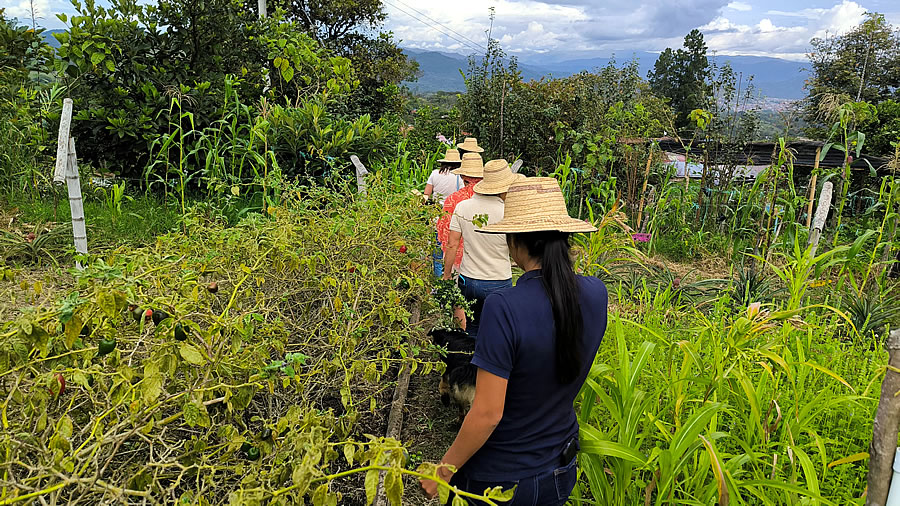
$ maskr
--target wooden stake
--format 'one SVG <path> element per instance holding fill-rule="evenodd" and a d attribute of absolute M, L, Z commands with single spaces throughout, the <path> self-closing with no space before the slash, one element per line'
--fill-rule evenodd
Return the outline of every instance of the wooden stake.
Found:
<path fill-rule="evenodd" d="M 889 353 L 889 361 L 882 384 L 881 394 L 873 425 L 873 434 L 869 449 L 869 467 L 867 477 L 868 485 L 865 506 L 885 506 L 893 473 L 892 466 L 897 449 L 898 427 L 900 420 L 900 397 L 895 395 L 900 389 L 900 330 L 892 330 L 884 345 Z"/>
<path fill-rule="evenodd" d="M 808 245 L 811 246 L 811 258 L 815 257 L 816 250 L 824 228 L 826 219 L 831 206 L 833 187 L 832 183 L 829 181 L 824 183 L 819 198 L 819 202 L 812 225 L 812 229 L 810 233 Z"/>
<path fill-rule="evenodd" d="M 396 388 L 392 398 L 391 409 L 388 416 L 388 423 L 385 437 L 395 439 L 401 441 L 402 433 L 403 414 L 410 381 L 411 369 L 404 363 L 399 374 Z M 384 486 L 384 478 L 386 473 L 381 471 L 374 506 L 388 506 L 389 502 L 386 497 Z M 417 301 L 411 306 L 409 322 L 410 328 L 414 328 L 418 324 L 421 313 L 420 303 Z M 412 336 L 410 344 L 415 344 L 416 339 Z"/>
<path fill-rule="evenodd" d="M 87 243 L 86 228 L 79 172 L 78 168 L 76 151 L 75 146 L 75 139 L 70 137 L 67 157 L 68 161 L 66 172 L 66 180 L 71 213 L 74 243 L 77 254 L 88 254 Z M 77 263 L 77 267 L 81 268 L 80 263 Z"/>
<path fill-rule="evenodd" d="M 266 18 L 267 16 L 267 7 L 266 0 L 258 0 L 258 4 L 259 16 L 261 18 Z"/>
<path fill-rule="evenodd" d="M 365 167 L 356 155 L 351 155 L 350 158 L 356 170 L 356 174 L 358 190 L 358 193 L 362 195 L 367 195 L 365 176 L 369 173 Z"/>
<path fill-rule="evenodd" d="M 67 167 L 71 119 L 72 119 L 73 102 L 71 98 L 66 98 L 63 103 L 63 107 L 60 119 L 60 123 L 58 135 L 58 140 L 56 164 L 53 180 L 54 183 L 63 183 L 66 179 L 66 171 Z"/>
<path fill-rule="evenodd" d="M 645 169 L 638 212 L 636 223 L 635 230 L 640 230 L 644 205 L 645 201 L 645 193 L 648 185 L 650 166 L 651 168 L 652 155 L 653 153 L 651 148 L 647 161 Z"/>
<path fill-rule="evenodd" d="M 811 225 L 813 205 L 814 205 L 816 189 L 817 179 L 817 174 L 813 174 L 810 184 L 810 192 L 807 213 L 806 227 L 809 228 Z"/>

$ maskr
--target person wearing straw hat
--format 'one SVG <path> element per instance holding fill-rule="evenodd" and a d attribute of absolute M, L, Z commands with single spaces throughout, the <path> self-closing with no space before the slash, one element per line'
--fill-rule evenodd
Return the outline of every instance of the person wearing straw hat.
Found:
<path fill-rule="evenodd" d="M 443 206 L 446 197 L 462 188 L 464 184 L 461 177 L 450 172 L 461 165 L 459 150 L 448 148 L 444 157 L 438 161 L 439 167 L 433 170 L 426 183 L 424 194 L 427 200 L 433 199 Z M 444 255 L 441 243 L 435 231 L 436 240 L 437 244 L 432 254 L 434 275 L 439 278 L 443 272 L 443 261 Z"/>
<path fill-rule="evenodd" d="M 443 208 L 444 213 L 438 221 L 437 226 L 438 239 L 442 246 L 444 256 L 446 256 L 450 230 L 450 221 L 457 204 L 470 198 L 474 195 L 473 186 L 481 180 L 483 173 L 483 162 L 481 156 L 476 153 L 464 153 L 460 167 L 451 171 L 462 178 L 465 186 L 445 199 Z M 451 267 L 459 269 L 462 259 L 461 253 L 465 244 L 460 242 L 459 247 L 460 252 Z M 446 267 L 446 261 L 443 274 L 450 272 Z"/>
<path fill-rule="evenodd" d="M 597 231 L 591 224 L 569 217 L 559 184 L 554 178 L 527 178 L 509 186 L 502 220 L 478 230 L 487 234 L 505 234 L 511 257 L 526 271 L 513 287 L 490 294 L 485 303 L 472 364 L 478 368 L 474 401 L 455 440 L 436 469 L 437 477 L 460 490 L 480 494 L 490 487 L 517 488 L 509 505 L 564 505 L 577 480 L 578 422 L 572 405 L 589 372 L 606 329 L 608 293 L 600 279 L 575 275 L 570 254 L 569 235 Z M 438 482 L 423 479 L 422 485 L 429 497 L 437 494 Z"/>
<path fill-rule="evenodd" d="M 461 160 L 459 150 L 451 148 L 447 150 L 443 159 L 438 160 L 439 168 L 433 170 L 426 183 L 424 194 L 427 198 L 432 198 L 443 206 L 446 197 L 462 188 L 463 184 L 461 177 L 450 172 L 461 165 Z"/>
<path fill-rule="evenodd" d="M 469 153 L 483 153 L 484 149 L 478 146 L 477 139 L 473 137 L 466 137 L 463 143 L 457 144 L 457 147 L 462 154 Z"/>
<path fill-rule="evenodd" d="M 458 204 L 451 218 L 443 279 L 451 279 L 451 274 L 446 267 L 455 263 L 459 243 L 464 240 L 467 246 L 462 254 L 458 283 L 463 296 L 472 303 L 472 321 L 465 321 L 465 312 L 458 310 L 455 314 L 471 337 L 477 338 L 479 321 L 485 299 L 494 291 L 511 286 L 511 268 L 508 249 L 504 235 L 477 234 L 476 230 L 486 225 L 500 221 L 504 214 L 503 198 L 510 185 L 525 176 L 513 174 L 507 161 L 500 159 L 490 161 L 484 165 L 482 180 L 473 186 L 474 196 Z"/>

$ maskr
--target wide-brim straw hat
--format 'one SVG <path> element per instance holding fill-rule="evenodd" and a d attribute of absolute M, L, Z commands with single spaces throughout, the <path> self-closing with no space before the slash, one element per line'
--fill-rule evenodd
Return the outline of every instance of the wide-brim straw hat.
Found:
<path fill-rule="evenodd" d="M 460 152 L 456 149 L 451 148 L 447 150 L 443 159 L 438 160 L 439 163 L 448 164 L 461 164 Z"/>
<path fill-rule="evenodd" d="M 525 175 L 512 173 L 508 162 L 504 159 L 490 160 L 484 165 L 483 172 L 483 180 L 476 184 L 473 188 L 475 193 L 487 195 L 495 195 L 505 193 L 513 182 L 525 179 Z"/>
<path fill-rule="evenodd" d="M 478 146 L 476 138 L 472 137 L 466 137 L 463 143 L 457 144 L 457 147 L 464 150 L 468 152 L 483 153 L 484 149 Z"/>
<path fill-rule="evenodd" d="M 476 230 L 485 233 L 521 233 L 545 231 L 554 231 L 574 233 L 586 233 L 598 231 L 596 227 L 584 221 L 572 218 L 568 214 L 564 197 L 556 179 L 547 177 L 532 177 L 513 183 L 508 189 L 504 209 L 504 217 L 499 221 Z"/>
<path fill-rule="evenodd" d="M 477 178 L 483 178 L 483 162 L 481 156 L 476 153 L 465 153 L 462 158 L 460 167 L 451 171 L 454 174 L 461 176 L 467 176 Z"/>

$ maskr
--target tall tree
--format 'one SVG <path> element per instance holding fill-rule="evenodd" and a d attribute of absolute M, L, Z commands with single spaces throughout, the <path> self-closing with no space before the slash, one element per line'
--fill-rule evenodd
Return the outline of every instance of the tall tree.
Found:
<path fill-rule="evenodd" d="M 287 19 L 298 23 L 313 37 L 335 54 L 349 58 L 357 71 L 360 85 L 349 98 L 346 108 L 348 114 L 370 113 L 376 117 L 389 112 L 399 112 L 397 108 L 399 92 L 397 85 L 404 81 L 415 79 L 418 64 L 407 57 L 399 47 L 390 32 L 378 32 L 387 16 L 382 0 L 269 0 L 269 11 L 282 10 Z M 257 0 L 245 0 L 246 7 L 254 11 L 257 7 Z"/>
<path fill-rule="evenodd" d="M 815 38 L 810 42 L 814 50 L 808 54 L 814 76 L 809 83 L 810 99 L 817 104 L 819 97 L 826 93 L 846 95 L 856 102 L 863 101 L 875 103 L 888 99 L 900 97 L 900 31 L 888 23 L 882 14 L 870 13 L 860 25 L 842 36 Z"/>
<path fill-rule="evenodd" d="M 690 125 L 689 117 L 691 110 L 706 107 L 709 93 L 708 79 L 710 75 L 709 62 L 707 56 L 707 49 L 702 32 L 695 29 L 685 36 L 682 48 L 674 51 L 669 47 L 661 54 L 648 76 L 652 91 L 658 95 L 669 99 L 675 115 L 675 126 L 680 129 Z"/>

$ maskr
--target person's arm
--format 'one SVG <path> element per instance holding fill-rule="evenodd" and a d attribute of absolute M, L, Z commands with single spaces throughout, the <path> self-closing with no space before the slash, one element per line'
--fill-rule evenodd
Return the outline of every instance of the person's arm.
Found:
<path fill-rule="evenodd" d="M 426 198 L 430 198 L 432 196 L 433 192 L 433 186 L 431 183 L 427 183 L 425 187 L 424 194 Z"/>
<path fill-rule="evenodd" d="M 461 232 L 450 230 L 449 237 L 445 253 L 444 268 L 442 279 L 447 280 L 451 279 L 452 275 L 451 269 L 455 264 L 462 236 Z"/>
<path fill-rule="evenodd" d="M 464 421 L 454 442 L 441 460 L 441 464 L 449 465 L 459 469 L 483 446 L 499 423 L 503 414 L 508 380 L 479 368 L 476 380 L 476 390 L 472 406 Z M 430 480 L 423 480 L 422 485 L 428 497 L 434 497 L 437 493 L 437 483 Z M 437 471 L 437 475 L 445 481 L 449 481 L 453 473 L 446 467 L 440 466 Z"/>

